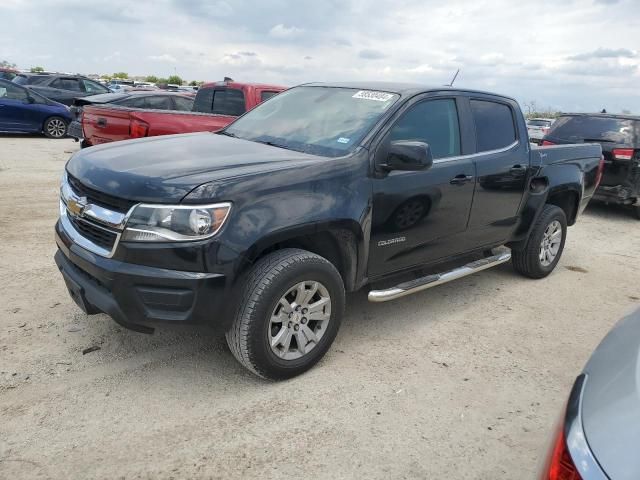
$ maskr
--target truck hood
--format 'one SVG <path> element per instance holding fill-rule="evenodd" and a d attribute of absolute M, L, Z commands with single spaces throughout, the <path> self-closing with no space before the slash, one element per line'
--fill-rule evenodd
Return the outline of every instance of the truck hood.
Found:
<path fill-rule="evenodd" d="M 68 173 L 90 188 L 121 198 L 135 201 L 159 203 L 170 203 L 182 200 L 190 191 L 202 184 L 232 178 L 256 175 L 286 169 L 292 169 L 308 163 L 322 161 L 322 157 L 302 153 L 258 143 L 206 132 L 154 137 L 113 143 L 89 148 L 76 153 L 69 161 L 66 168 Z"/>
<path fill-rule="evenodd" d="M 619 322 L 598 347 L 584 369 L 587 378 L 583 393 L 582 406 L 582 419 L 587 441 L 595 457 L 609 478 L 622 479 L 640 479 L 640 456 L 636 455 L 640 440 L 640 309 Z"/>

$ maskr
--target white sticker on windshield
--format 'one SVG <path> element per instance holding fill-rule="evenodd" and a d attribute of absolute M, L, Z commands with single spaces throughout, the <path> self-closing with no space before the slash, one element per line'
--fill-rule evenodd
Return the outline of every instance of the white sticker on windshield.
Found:
<path fill-rule="evenodd" d="M 345 144 L 349 143 L 350 139 L 350 138 L 341 137 L 336 141 L 339 143 Z"/>
<path fill-rule="evenodd" d="M 372 91 L 364 90 L 358 92 L 351 97 L 355 98 L 371 100 L 385 102 L 389 100 L 393 97 L 393 94 L 388 93 L 384 92 Z"/>

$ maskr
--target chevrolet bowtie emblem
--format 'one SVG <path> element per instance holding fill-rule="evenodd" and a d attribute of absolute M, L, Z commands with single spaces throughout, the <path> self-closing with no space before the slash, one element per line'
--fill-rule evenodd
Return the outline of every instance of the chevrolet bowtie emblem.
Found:
<path fill-rule="evenodd" d="M 67 208 L 70 213 L 75 216 L 82 216 L 84 211 L 87 206 L 87 197 L 81 197 L 77 199 L 69 199 L 67 203 Z"/>

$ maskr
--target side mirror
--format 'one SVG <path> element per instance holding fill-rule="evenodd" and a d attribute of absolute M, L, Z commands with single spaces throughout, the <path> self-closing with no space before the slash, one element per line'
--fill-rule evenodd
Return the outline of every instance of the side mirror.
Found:
<path fill-rule="evenodd" d="M 389 146 L 386 162 L 380 165 L 385 170 L 390 171 L 394 170 L 413 171 L 419 171 L 429 169 L 433 164 L 433 156 L 429 144 L 424 142 L 416 141 L 399 140 L 397 141 L 392 141 Z"/>

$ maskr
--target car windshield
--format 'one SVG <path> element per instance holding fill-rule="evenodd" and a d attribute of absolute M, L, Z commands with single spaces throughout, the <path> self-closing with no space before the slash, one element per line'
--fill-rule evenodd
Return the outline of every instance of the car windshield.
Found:
<path fill-rule="evenodd" d="M 638 124 L 639 122 L 629 119 L 599 116 L 575 115 L 577 116 L 564 116 L 559 118 L 553 126 L 552 130 L 548 135 L 557 138 L 576 142 L 589 141 L 600 141 L 621 144 L 634 144 L 634 124 Z"/>
<path fill-rule="evenodd" d="M 221 133 L 244 139 L 268 144 L 302 152 L 331 157 L 346 155 L 354 150 L 362 139 L 378 120 L 400 97 L 396 94 L 376 91 L 329 87 L 297 87 L 284 92 L 268 100 L 237 120 Z"/>

